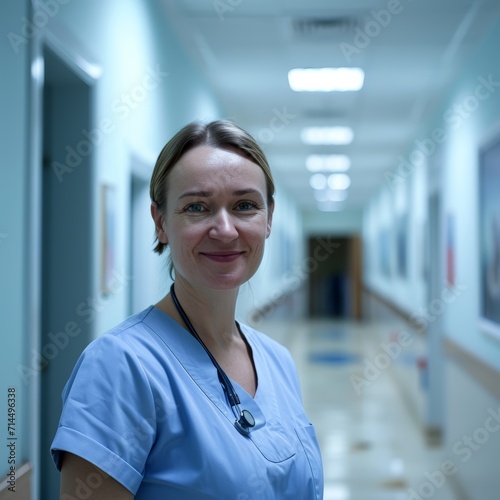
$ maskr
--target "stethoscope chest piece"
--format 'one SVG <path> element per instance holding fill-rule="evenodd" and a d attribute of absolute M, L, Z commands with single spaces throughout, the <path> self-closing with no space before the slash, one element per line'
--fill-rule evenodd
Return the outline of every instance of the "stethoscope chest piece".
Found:
<path fill-rule="evenodd" d="M 250 429 L 255 426 L 255 420 L 253 416 L 249 411 L 245 409 L 241 411 L 239 419 L 236 420 L 234 424 L 237 430 L 242 434 L 246 436 L 250 433 Z"/>

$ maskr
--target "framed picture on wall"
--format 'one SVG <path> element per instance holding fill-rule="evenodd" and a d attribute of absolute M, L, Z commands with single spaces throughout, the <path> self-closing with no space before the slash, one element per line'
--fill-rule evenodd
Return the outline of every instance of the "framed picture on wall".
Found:
<path fill-rule="evenodd" d="M 408 234 L 408 214 L 402 214 L 397 218 L 396 225 L 396 240 L 397 262 L 397 267 L 398 275 L 404 279 L 407 275 L 407 256 Z"/>
<path fill-rule="evenodd" d="M 379 267 L 382 274 L 386 277 L 391 277 L 391 266 L 390 243 L 390 232 L 388 228 L 380 228 L 378 235 L 379 239 Z"/>
<path fill-rule="evenodd" d="M 479 206 L 480 258 L 480 324 L 482 329 L 500 339 L 500 197 L 499 193 L 500 187 L 500 136 L 494 141 L 480 151 L 479 166 Z"/>
<path fill-rule="evenodd" d="M 101 185 L 101 239 L 102 243 L 101 252 L 101 284 L 100 288 L 102 293 L 106 295 L 112 292 L 112 282 L 114 275 L 116 260 L 116 199 L 115 187 L 108 185 Z"/>
<path fill-rule="evenodd" d="M 455 264 L 456 260 L 455 249 L 456 248 L 455 241 L 455 218 L 453 214 L 449 213 L 446 218 L 446 283 L 448 287 L 454 287 L 456 282 L 455 273 Z"/>

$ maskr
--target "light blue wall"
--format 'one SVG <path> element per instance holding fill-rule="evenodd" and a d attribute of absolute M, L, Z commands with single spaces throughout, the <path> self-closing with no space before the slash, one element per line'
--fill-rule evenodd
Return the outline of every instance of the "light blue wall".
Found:
<path fill-rule="evenodd" d="M 456 255 L 456 272 L 457 282 L 465 289 L 463 293 L 465 300 L 458 301 L 445 311 L 443 318 L 445 331 L 448 336 L 481 359 L 500 370 L 500 338 L 494 339 L 482 331 L 478 326 L 480 298 L 479 248 L 479 168 L 479 150 L 487 141 L 495 137 L 500 137 L 500 65 L 498 59 L 498 48 L 500 44 L 500 22 L 498 22 L 484 39 L 446 104 L 445 110 L 456 109 L 457 104 L 463 108 L 462 113 L 454 112 L 453 116 L 460 116 L 447 126 L 448 140 L 442 145 L 443 169 L 443 218 L 452 215 L 455 219 Z M 475 98 L 476 88 L 481 87 L 482 100 Z M 481 83 L 490 79 L 495 82 L 495 85 Z M 497 186 L 498 198 L 500 200 L 500 186 Z"/>
<path fill-rule="evenodd" d="M 18 367 L 24 363 L 28 353 L 26 349 L 28 335 L 27 330 L 25 249 L 30 240 L 26 230 L 28 203 L 26 195 L 28 156 L 27 132 L 28 128 L 28 102 L 29 92 L 27 79 L 29 68 L 29 44 L 19 44 L 17 53 L 6 36 L 11 32 L 20 36 L 24 17 L 28 15 L 28 1 L 8 0 L 2 3 L 2 13 L 0 17 L 0 62 L 2 69 L 0 84 L 0 132 L 2 151 L 0 170 L 0 315 L 2 319 L 0 358 L 0 413 L 2 417 L 0 457 L 0 471 L 2 479 L 8 467 L 7 460 L 9 451 L 6 447 L 7 429 L 7 391 L 10 386 L 16 389 L 16 454 L 17 466 L 28 458 L 29 440 L 29 431 L 27 421 L 28 411 L 27 406 L 28 386 L 23 383 L 18 375 Z"/>
<path fill-rule="evenodd" d="M 441 195 L 442 253 L 441 258 L 443 291 L 446 290 L 446 230 L 449 216 L 453 216 L 455 235 L 455 271 L 457 300 L 447 303 L 441 314 L 445 334 L 483 361 L 500 370 L 500 341 L 484 333 L 478 326 L 480 293 L 479 258 L 478 163 L 479 151 L 483 144 L 500 132 L 500 68 L 497 49 L 500 44 L 500 23 L 497 22 L 478 46 L 434 116 L 422 127 L 421 134 L 414 141 L 426 140 L 429 148 L 417 165 L 407 170 L 388 165 L 388 171 L 395 172 L 397 177 L 388 177 L 384 190 L 367 205 L 363 215 L 364 249 L 367 283 L 378 291 L 411 313 L 416 314 L 423 308 L 429 309 L 422 269 L 425 265 L 425 247 L 423 240 L 427 223 L 427 204 L 429 194 L 436 190 Z M 395 257 L 394 226 L 396 222 L 401 188 L 405 190 L 411 224 L 409 228 L 408 278 L 404 279 L 394 275 Z M 381 227 L 388 227 L 393 238 L 390 257 L 393 277 L 386 282 L 380 268 L 380 243 L 378 234 Z M 481 99 L 475 98 L 476 88 L 483 86 Z M 484 85 L 489 79 L 497 83 Z M 405 157 L 410 158 L 412 150 Z"/>
<path fill-rule="evenodd" d="M 427 211 L 426 202 L 427 190 L 426 165 L 422 165 L 402 182 L 394 183 L 387 182 L 376 196 L 368 204 L 363 213 L 363 238 L 364 282 L 372 289 L 393 302 L 402 309 L 411 312 L 416 311 L 423 307 L 426 299 L 425 270 L 425 236 Z M 398 226 L 404 215 L 406 219 L 406 273 L 401 275 L 397 253 Z M 387 258 L 388 270 L 383 262 Z"/>

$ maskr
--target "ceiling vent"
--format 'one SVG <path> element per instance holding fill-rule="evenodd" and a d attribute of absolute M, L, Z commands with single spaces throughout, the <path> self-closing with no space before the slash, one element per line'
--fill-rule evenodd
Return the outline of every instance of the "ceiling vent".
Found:
<path fill-rule="evenodd" d="M 352 33 L 357 24 L 356 20 L 351 17 L 341 17 L 325 18 L 317 17 L 319 18 L 297 19 L 293 20 L 293 32 L 295 36 L 300 39 L 313 41 L 318 40 L 333 40 L 344 37 L 348 34 Z"/>

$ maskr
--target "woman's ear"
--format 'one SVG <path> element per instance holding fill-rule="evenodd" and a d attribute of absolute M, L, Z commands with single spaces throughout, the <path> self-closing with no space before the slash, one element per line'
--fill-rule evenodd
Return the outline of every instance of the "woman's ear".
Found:
<path fill-rule="evenodd" d="M 160 210 L 155 202 L 151 202 L 151 215 L 154 221 L 156 234 L 158 241 L 163 244 L 168 244 L 168 239 L 165 231 L 164 224 L 164 216 L 161 210 Z"/>
<path fill-rule="evenodd" d="M 268 238 L 271 232 L 272 222 L 272 218 L 274 210 L 274 201 L 272 201 L 268 206 L 268 214 L 267 219 L 268 217 L 267 224 L 266 235 L 266 239 Z"/>

